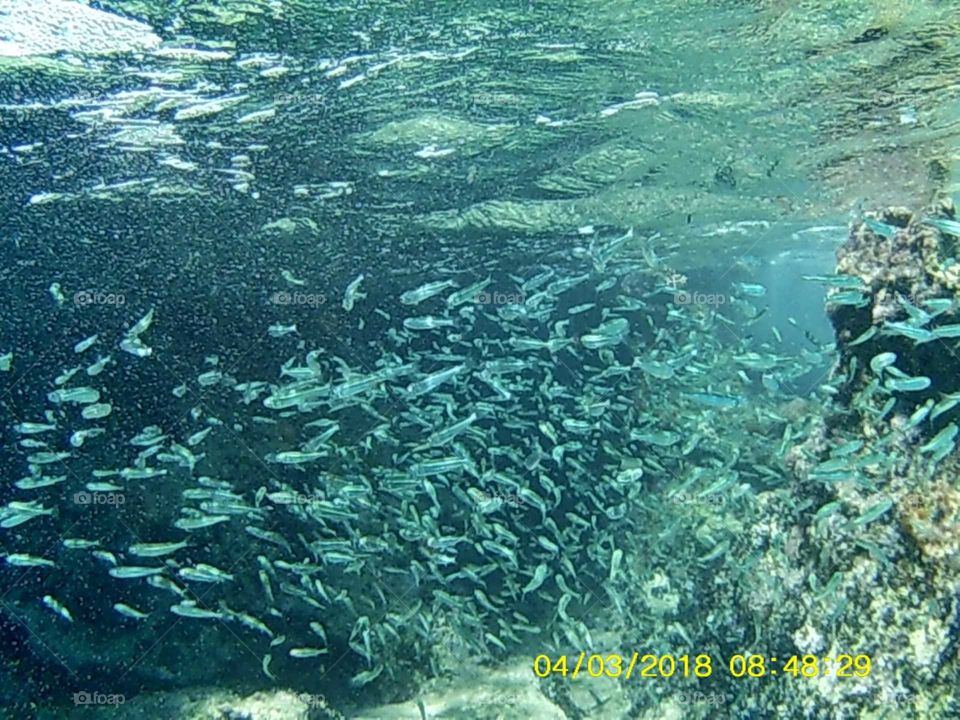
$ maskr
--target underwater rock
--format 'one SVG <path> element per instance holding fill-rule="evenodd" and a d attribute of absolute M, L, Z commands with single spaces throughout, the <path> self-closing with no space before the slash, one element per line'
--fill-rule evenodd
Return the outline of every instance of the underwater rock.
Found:
<path fill-rule="evenodd" d="M 265 691 L 246 696 L 215 688 L 144 694 L 123 702 L 97 704 L 77 702 L 77 709 L 67 717 L 101 717 L 113 720 L 340 720 L 343 716 L 327 707 L 322 696 L 293 693 L 287 690 Z M 94 698 L 94 694 L 86 693 L 87 697 Z"/>
<path fill-rule="evenodd" d="M 896 207 L 869 216 L 852 227 L 848 241 L 838 251 L 837 274 L 815 278 L 829 287 L 826 300 L 835 331 L 838 359 L 833 382 L 840 389 L 804 441 L 789 448 L 786 465 L 800 481 L 788 499 L 770 494 L 764 520 L 754 524 L 755 533 L 787 538 L 781 550 L 761 553 L 758 564 L 767 583 L 756 577 L 752 604 L 764 610 L 765 643 L 790 646 L 812 657 L 844 647 L 871 659 L 874 668 L 854 686 L 823 673 L 785 699 L 768 696 L 759 702 L 810 713 L 829 705 L 839 718 L 845 707 L 882 706 L 897 717 L 948 717 L 957 680 L 957 649 L 960 638 L 959 581 L 955 570 L 960 550 L 955 438 L 960 372 L 954 346 L 957 335 L 957 285 L 953 258 L 957 252 L 953 205 L 940 201 L 920 213 Z M 780 502 L 785 512 L 807 505 L 791 530 L 772 510 Z M 772 627 L 795 627 L 790 638 L 770 638 Z M 801 609 L 791 597 L 805 598 Z M 884 659 L 898 656 L 896 666 Z"/>
<path fill-rule="evenodd" d="M 960 292 L 960 267 L 957 263 L 958 239 L 941 228 L 953 221 L 956 213 L 950 200 L 940 200 L 917 213 L 897 206 L 868 216 L 853 226 L 845 244 L 838 249 L 837 277 L 860 282 L 856 290 L 834 285 L 827 294 L 828 315 L 835 328 L 840 370 L 846 373 L 840 400 L 851 403 L 869 428 L 881 420 L 900 416 L 900 425 L 926 402 L 960 390 L 960 362 L 952 347 Z M 930 437 L 958 416 L 955 409 L 945 407 L 930 414 L 926 429 Z M 870 362 L 882 353 L 894 353 L 898 359 L 893 370 L 876 372 Z M 874 412 L 893 396 L 895 404 L 884 413 Z M 916 386 L 918 391 L 885 392 Z M 920 387 L 924 376 L 930 379 L 928 387 Z M 873 381 L 878 379 L 883 387 L 878 393 Z"/>
<path fill-rule="evenodd" d="M 565 720 L 568 716 L 539 691 L 538 682 L 531 671 L 529 657 L 498 670 L 486 671 L 480 677 L 470 674 L 462 675 L 452 681 L 441 681 L 416 700 L 371 708 L 353 716 L 355 720 L 455 720 Z"/>
<path fill-rule="evenodd" d="M 927 488 L 923 493 L 912 493 L 904 497 L 901 502 L 901 510 L 905 526 L 926 559 L 933 563 L 940 563 L 960 569 L 960 492 L 943 479 Z"/>

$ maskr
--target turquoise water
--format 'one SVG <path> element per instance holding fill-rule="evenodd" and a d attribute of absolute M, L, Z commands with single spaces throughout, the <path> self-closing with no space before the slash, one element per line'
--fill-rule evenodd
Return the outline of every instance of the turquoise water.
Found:
<path fill-rule="evenodd" d="M 956 716 L 960 499 L 956 485 L 958 229 L 948 198 L 955 192 L 957 26 L 949 3 L 527 2 L 317 4 L 284 0 L 210 3 L 0 1 L 0 553 L 2 716 L 218 717 L 213 705 L 233 705 L 232 715 L 382 718 L 947 718 Z"/>

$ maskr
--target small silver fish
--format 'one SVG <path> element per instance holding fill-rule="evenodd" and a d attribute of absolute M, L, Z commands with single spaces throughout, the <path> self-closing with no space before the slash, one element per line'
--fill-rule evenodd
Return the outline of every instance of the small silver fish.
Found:
<path fill-rule="evenodd" d="M 45 595 L 42 599 L 43 604 L 65 619 L 69 622 L 73 622 L 73 617 L 67 608 L 60 602 L 50 595 Z"/>

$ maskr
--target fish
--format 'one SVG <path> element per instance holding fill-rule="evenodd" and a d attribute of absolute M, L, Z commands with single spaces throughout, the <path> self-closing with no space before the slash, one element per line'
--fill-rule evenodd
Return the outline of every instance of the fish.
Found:
<path fill-rule="evenodd" d="M 50 559 L 36 557 L 23 553 L 12 553 L 5 555 L 4 559 L 6 564 L 16 567 L 55 567 L 56 563 Z"/>
<path fill-rule="evenodd" d="M 869 363 L 871 369 L 874 373 L 881 374 L 883 370 L 894 365 L 897 359 L 897 354 L 892 352 L 883 352 L 874 356 Z"/>
<path fill-rule="evenodd" d="M 374 373 L 366 376 L 353 377 L 330 389 L 330 395 L 335 398 L 344 399 L 352 397 L 369 391 L 377 388 L 388 379 L 379 373 Z"/>
<path fill-rule="evenodd" d="M 62 291 L 61 285 L 57 282 L 53 282 L 49 287 L 48 292 L 57 304 L 58 306 L 62 307 L 66 302 L 66 297 Z M 30 199 L 33 200 L 36 196 Z"/>
<path fill-rule="evenodd" d="M 226 615 L 220 612 L 210 610 L 203 608 L 197 607 L 195 601 L 184 600 L 179 603 L 170 607 L 171 612 L 185 618 L 206 619 L 218 619 L 222 620 L 227 619 Z"/>
<path fill-rule="evenodd" d="M 866 510 L 854 520 L 851 522 L 852 526 L 860 527 L 878 519 L 890 510 L 893 506 L 893 502 L 890 498 L 886 498 L 870 507 Z"/>
<path fill-rule="evenodd" d="M 89 549 L 97 547 L 100 544 L 99 541 L 80 538 L 64 538 L 62 542 L 65 547 L 69 549 Z"/>
<path fill-rule="evenodd" d="M 596 428 L 595 424 L 587 421 L 575 418 L 564 418 L 560 425 L 569 432 L 580 434 L 585 434 L 589 433 Z"/>
<path fill-rule="evenodd" d="M 607 265 L 622 249 L 626 245 L 635 237 L 632 226 L 623 235 L 592 249 L 590 254 L 593 262 L 594 269 L 599 273 L 603 273 Z M 630 103 L 620 106 L 625 108 Z"/>
<path fill-rule="evenodd" d="M 611 557 L 610 568 L 608 576 L 608 582 L 612 582 L 615 581 L 619 574 L 620 566 L 622 562 L 624 555 L 623 551 L 618 548 L 612 552 Z"/>
<path fill-rule="evenodd" d="M 158 426 L 148 426 L 129 440 L 130 444 L 138 446 L 150 446 L 164 441 L 166 437 Z"/>
<path fill-rule="evenodd" d="M 18 433 L 31 435 L 45 433 L 57 430 L 58 426 L 52 423 L 22 422 L 14 425 L 14 430 Z"/>
<path fill-rule="evenodd" d="M 285 325 L 281 323 L 276 323 L 268 326 L 268 334 L 274 338 L 280 338 L 292 334 L 298 334 L 297 324 Z M 221 374 L 217 373 L 221 378 Z"/>
<path fill-rule="evenodd" d="M 457 284 L 451 280 L 444 280 L 427 283 L 416 288 L 407 291 L 401 294 L 400 298 L 400 302 L 405 305 L 415 305 L 439 294 L 448 289 L 457 287 Z"/>
<path fill-rule="evenodd" d="M 447 457 L 418 462 L 410 467 L 410 472 L 413 477 L 425 477 L 461 471 L 470 467 L 470 463 L 469 459 L 457 457 Z"/>
<path fill-rule="evenodd" d="M 187 445 L 193 447 L 199 445 L 209 434 L 213 430 L 212 426 L 191 435 L 187 439 Z"/>
<path fill-rule="evenodd" d="M 945 339 L 960 338 L 960 324 L 949 324 L 947 325 L 943 325 L 933 328 L 931 332 L 934 338 L 939 339 Z"/>
<path fill-rule="evenodd" d="M 861 277 L 839 274 L 833 275 L 801 275 L 803 280 L 815 282 L 832 287 L 850 289 L 863 289 L 865 284 Z"/>
<path fill-rule="evenodd" d="M 84 487 L 91 492 L 119 492 L 123 490 L 123 487 L 110 483 L 89 482 Z"/>
<path fill-rule="evenodd" d="M 466 369 L 466 365 L 461 364 L 437 372 L 427 376 L 418 381 L 410 383 L 405 390 L 408 397 L 412 398 L 429 393 L 448 381 L 454 378 Z"/>
<path fill-rule="evenodd" d="M 453 327 L 455 324 L 454 320 L 447 318 L 443 318 L 432 316 L 422 316 L 420 317 L 413 317 L 404 319 L 403 326 L 410 330 L 430 330 L 448 327 Z"/>
<path fill-rule="evenodd" d="M 226 515 L 201 515 L 201 516 L 181 518 L 173 523 L 176 528 L 190 532 L 213 526 L 220 523 L 229 521 L 230 517 Z"/>
<path fill-rule="evenodd" d="M 882 333 L 889 336 L 901 336 L 913 340 L 915 344 L 922 344 L 936 339 L 932 331 L 903 322 L 884 322 Z"/>
<path fill-rule="evenodd" d="M 79 404 L 88 404 L 97 403 L 100 398 L 100 394 L 98 390 L 88 387 L 76 387 L 51 391 L 47 397 L 51 403 L 60 404 L 72 403 Z"/>
<path fill-rule="evenodd" d="M 299 287 L 306 285 L 306 281 L 296 278 L 291 271 L 287 269 L 282 269 L 281 274 L 282 278 L 290 285 Z"/>
<path fill-rule="evenodd" d="M 726 554 L 729 550 L 731 544 L 729 540 L 724 540 L 716 545 L 712 550 L 705 555 L 697 558 L 700 563 L 708 563 Z"/>
<path fill-rule="evenodd" d="M 865 444 L 865 440 L 856 439 L 843 444 L 834 449 L 831 453 L 831 457 L 847 457 L 857 452 L 863 448 Z"/>
<path fill-rule="evenodd" d="M 960 238 L 960 222 L 953 220 L 942 218 L 925 218 L 921 221 L 925 224 L 933 226 L 945 234 Z"/>
<path fill-rule="evenodd" d="M 935 421 L 939 416 L 955 408 L 960 402 L 960 393 L 952 393 L 944 396 L 935 404 L 929 416 L 931 422 Z"/>
<path fill-rule="evenodd" d="M 119 347 L 123 351 L 136 357 L 150 357 L 153 353 L 153 349 L 145 344 L 137 337 L 125 337 L 120 343 Z"/>
<path fill-rule="evenodd" d="M 488 276 L 486 279 L 478 281 L 459 290 L 453 292 L 448 295 L 446 299 L 446 304 L 448 308 L 454 308 L 471 301 L 476 302 L 479 295 L 493 281 Z"/>
<path fill-rule="evenodd" d="M 858 290 L 838 290 L 828 294 L 825 302 L 829 305 L 839 305 L 843 306 L 864 307 L 869 303 L 869 297 Z"/>
<path fill-rule="evenodd" d="M 262 529 L 252 525 L 246 525 L 244 528 L 245 532 L 256 538 L 273 544 L 283 548 L 288 552 L 292 552 L 291 546 L 281 534 L 277 532 Z"/>
<path fill-rule="evenodd" d="M 74 353 L 78 354 L 82 353 L 94 345 L 99 339 L 99 334 L 95 334 L 86 338 L 76 343 L 73 349 Z"/>
<path fill-rule="evenodd" d="M 155 314 L 155 308 L 152 308 L 142 317 L 127 331 L 126 336 L 128 338 L 135 338 L 147 331 L 151 327 Z"/>
<path fill-rule="evenodd" d="M 876 336 L 878 332 L 877 326 L 871 325 L 868 329 L 855 338 L 855 339 L 848 343 L 849 346 L 856 346 L 864 343 L 870 340 Z"/>
<path fill-rule="evenodd" d="M 276 115 L 276 107 L 270 107 L 259 110 L 249 112 L 236 119 L 236 123 L 239 125 L 260 122 L 271 119 Z"/>
<path fill-rule="evenodd" d="M 216 385 L 223 381 L 224 377 L 222 372 L 218 370 L 211 370 L 200 374 L 197 378 L 197 383 L 202 387 L 211 387 Z"/>
<path fill-rule="evenodd" d="M 588 311 L 596 307 L 596 303 L 585 303 L 568 308 L 567 313 L 569 315 L 578 315 Z"/>
<path fill-rule="evenodd" d="M 478 419 L 476 412 L 474 412 L 464 419 L 432 433 L 426 441 L 426 445 L 432 447 L 441 447 L 451 441 L 459 435 L 468 430 Z"/>
<path fill-rule="evenodd" d="M 865 217 L 863 220 L 863 224 L 876 234 L 887 239 L 891 238 L 896 234 L 897 228 L 891 225 L 879 221 L 873 218 Z"/>
<path fill-rule="evenodd" d="M 645 361 L 637 357 L 634 361 L 633 366 L 638 368 L 653 377 L 664 380 L 668 380 L 675 377 L 675 372 L 672 366 L 666 363 L 651 360 Z"/>
<path fill-rule="evenodd" d="M 956 301 L 950 298 L 931 298 L 920 302 L 930 313 L 932 317 L 936 317 L 944 313 L 952 311 L 956 308 Z"/>
<path fill-rule="evenodd" d="M 942 429 L 932 438 L 927 442 L 920 446 L 917 450 L 922 454 L 935 453 L 946 447 L 951 447 L 958 432 L 958 427 L 955 423 L 951 423 Z"/>
<path fill-rule="evenodd" d="M 849 469 L 851 460 L 844 455 L 839 457 L 830 459 L 817 464 L 811 472 L 819 476 Z"/>
<path fill-rule="evenodd" d="M 128 551 L 133 555 L 141 557 L 158 557 L 174 553 L 189 546 L 188 541 L 181 541 L 179 542 L 149 543 L 137 543 L 129 546 Z"/>
<path fill-rule="evenodd" d="M 119 474 L 123 479 L 130 480 L 142 480 L 165 476 L 168 472 L 166 469 L 145 467 L 141 468 L 137 467 L 129 468 L 122 468 Z"/>
<path fill-rule="evenodd" d="M 558 296 L 570 290 L 584 282 L 591 277 L 587 272 L 583 274 L 570 276 L 564 278 L 560 278 L 549 283 L 546 288 L 546 294 L 554 296 Z"/>
<path fill-rule="evenodd" d="M 260 619 L 247 613 L 236 613 L 231 616 L 246 627 L 272 638 L 274 637 L 273 631 Z"/>
<path fill-rule="evenodd" d="M 905 297 L 898 292 L 896 296 L 898 303 L 905 311 L 909 317 L 907 323 L 916 327 L 922 327 L 928 324 L 931 320 L 933 316 L 914 305 Z"/>
<path fill-rule="evenodd" d="M 94 403 L 83 408 L 81 415 L 84 419 L 91 420 L 104 418 L 110 415 L 113 409 L 111 403 Z"/>
<path fill-rule="evenodd" d="M 122 603 L 116 603 L 112 606 L 114 610 L 125 617 L 138 620 L 146 619 L 150 614 L 141 611 L 132 606 Z"/>
<path fill-rule="evenodd" d="M 103 550 L 92 550 L 91 556 L 109 565 L 117 566 L 118 562 L 116 556 L 111 552 Z"/>
<path fill-rule="evenodd" d="M 233 575 L 213 566 L 201 563 L 199 563 L 194 566 L 180 568 L 176 573 L 183 579 L 197 582 L 216 583 L 235 580 Z"/>
<path fill-rule="evenodd" d="M 290 657 L 301 659 L 317 657 L 321 655 L 328 654 L 328 650 L 325 648 L 322 649 L 318 648 L 301 647 L 297 648 L 290 648 L 289 653 Z"/>
<path fill-rule="evenodd" d="M 268 454 L 265 458 L 268 462 L 287 465 L 300 465 L 315 462 L 321 459 L 328 457 L 328 453 L 324 451 L 303 452 L 299 451 L 283 451 L 281 452 Z"/>
<path fill-rule="evenodd" d="M 819 522 L 841 511 L 842 509 L 842 504 L 836 500 L 825 504 L 818 509 L 814 516 L 814 521 Z"/>
<path fill-rule="evenodd" d="M 45 449 L 49 448 L 49 443 L 29 437 L 20 439 L 18 443 L 20 447 L 31 449 Z"/>
<path fill-rule="evenodd" d="M 154 310 L 78 331 L 94 314 L 60 311 L 70 324 L 52 358 L 73 357 L 78 369 L 57 364 L 17 388 L 6 453 L 11 497 L 0 509 L 7 572 L 31 580 L 18 586 L 17 600 L 59 592 L 77 612 L 72 629 L 85 635 L 97 617 L 122 628 L 133 644 L 147 641 L 157 621 L 210 620 L 209 631 L 250 633 L 263 674 L 273 677 L 271 652 L 283 652 L 281 665 L 340 658 L 354 687 L 397 684 L 397 659 L 427 668 L 439 627 L 482 664 L 536 642 L 591 648 L 588 610 L 604 598 L 616 612 L 629 612 L 627 593 L 640 582 L 647 598 L 671 597 L 656 574 L 643 578 L 623 538 L 652 517 L 663 546 L 678 546 L 695 529 L 692 582 L 714 571 L 741 574 L 760 561 L 755 548 L 742 558 L 720 510 L 750 510 L 762 488 L 773 486 L 788 499 L 792 473 L 810 497 L 795 498 L 793 516 L 814 521 L 810 537 L 881 522 L 849 519 L 882 497 L 855 499 L 905 463 L 902 449 L 913 450 L 924 472 L 954 446 L 955 435 L 931 436 L 956 413 L 951 386 L 931 369 L 932 386 L 911 392 L 906 369 L 919 374 L 906 349 L 928 334 L 950 345 L 953 305 L 896 298 L 886 312 L 847 328 L 860 350 L 850 354 L 845 332 L 831 345 L 806 334 L 814 349 L 795 347 L 803 329 L 781 333 L 782 323 L 738 327 L 735 318 L 751 299 L 770 298 L 774 284 L 733 283 L 734 308 L 679 302 L 679 258 L 669 241 L 595 226 L 558 245 L 541 233 L 497 235 L 531 252 L 477 262 L 470 247 L 453 259 L 412 253 L 402 268 L 366 252 L 367 265 L 339 241 L 328 249 L 343 299 L 305 314 L 276 301 L 251 318 L 251 343 L 224 344 L 219 356 L 204 356 L 210 337 L 167 336 L 152 327 Z M 215 152 L 231 167 L 210 169 L 256 201 L 252 137 L 234 138 Z M 495 203 L 442 215 L 447 221 L 528 224 L 530 207 Z M 306 284 L 306 248 L 286 242 L 267 278 L 298 289 Z M 833 302 L 869 303 L 881 295 L 860 277 L 817 276 Z M 816 404 L 794 407 L 811 382 L 834 409 L 851 399 L 853 423 L 819 423 Z M 320 225 L 299 211 L 264 230 L 274 240 L 322 235 Z M 303 202 L 346 197 L 353 183 L 313 178 L 292 191 Z M 360 55 L 318 66 L 347 80 L 385 60 Z M 83 508 L 74 490 L 127 498 L 120 528 L 115 508 Z M 172 95 L 157 100 L 160 113 L 199 112 Z M 281 62 L 277 56 L 240 60 L 254 72 Z M 82 590 L 82 574 L 92 572 L 100 594 Z M 35 356 L 17 349 L 17 369 Z M 163 172 L 188 172 L 168 161 Z M 404 124 L 403 134 L 427 132 Z"/>
<path fill-rule="evenodd" d="M 907 423 L 903 426 L 902 431 L 908 431 L 920 425 L 929 415 L 934 405 L 934 401 L 931 397 L 922 405 L 917 408 L 909 417 Z"/>
<path fill-rule="evenodd" d="M 37 465 L 42 465 L 58 463 L 73 457 L 72 453 L 63 451 L 57 452 L 41 451 L 27 456 L 27 461 L 32 464 Z"/>
<path fill-rule="evenodd" d="M 48 594 L 43 596 L 42 601 L 44 605 L 69 622 L 73 622 L 74 621 L 71 613 L 62 603 L 50 595 Z"/>
<path fill-rule="evenodd" d="M 350 687 L 358 689 L 369 684 L 378 678 L 385 667 L 381 664 L 377 664 L 373 669 L 360 672 L 352 676 L 349 681 Z"/>
<path fill-rule="evenodd" d="M 298 407 L 331 395 L 331 388 L 327 386 L 319 386 L 311 382 L 307 383 L 297 383 L 277 389 L 263 401 L 264 407 L 273 410 L 280 410 L 292 407 Z"/>
<path fill-rule="evenodd" d="M 643 432 L 633 429 L 630 433 L 630 439 L 636 441 L 647 444 L 663 447 L 668 447 L 673 445 L 680 441 L 681 437 L 678 433 L 666 430 L 651 432 Z"/>
<path fill-rule="evenodd" d="M 930 387 L 932 383 L 931 378 L 924 376 L 918 376 L 916 377 L 897 378 L 893 377 L 889 378 L 884 382 L 884 387 L 891 392 L 916 392 L 924 390 Z"/>
<path fill-rule="evenodd" d="M 742 396 L 737 396 L 706 392 L 694 392 L 692 393 L 683 393 L 684 396 L 703 406 L 722 409 L 729 409 L 743 406 L 746 401 Z"/>
<path fill-rule="evenodd" d="M 114 566 L 108 572 L 112 577 L 120 579 L 130 579 L 148 577 L 152 575 L 158 575 L 166 571 L 166 567 L 128 566 Z"/>
<path fill-rule="evenodd" d="M 362 272 L 348 284 L 345 290 L 341 305 L 346 312 L 351 312 L 357 301 L 367 298 L 367 293 L 360 292 L 359 288 L 365 277 Z"/>
<path fill-rule="evenodd" d="M 626 468 L 619 471 L 615 477 L 615 482 L 620 485 L 631 485 L 643 478 L 644 472 L 643 468 L 638 466 L 639 467 Z"/>
<path fill-rule="evenodd" d="M 755 283 L 749 283 L 739 282 L 732 284 L 734 291 L 739 294 L 745 295 L 749 297 L 764 297 L 767 292 L 767 288 L 761 284 Z"/>

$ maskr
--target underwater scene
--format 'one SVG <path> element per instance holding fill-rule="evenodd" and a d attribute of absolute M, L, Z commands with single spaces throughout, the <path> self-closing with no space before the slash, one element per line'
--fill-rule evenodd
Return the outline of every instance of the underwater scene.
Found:
<path fill-rule="evenodd" d="M 0 0 L 0 718 L 143 720 L 473 720 L 960 719 L 960 215 L 960 3 L 941 0 L 432 0 Z"/>

